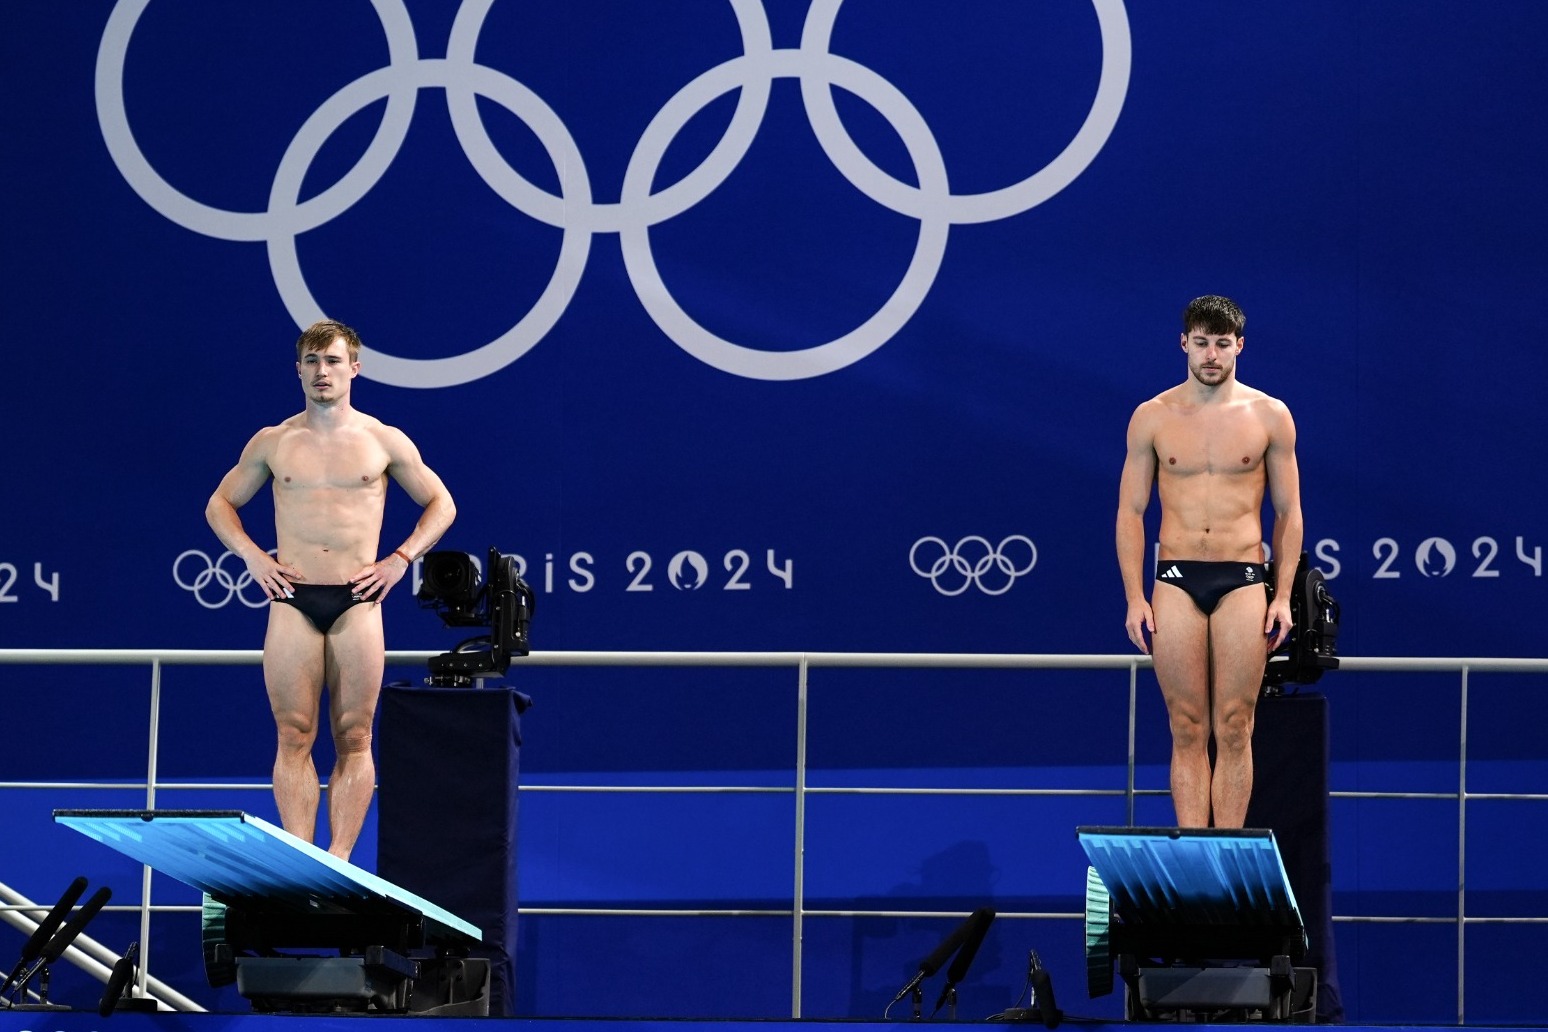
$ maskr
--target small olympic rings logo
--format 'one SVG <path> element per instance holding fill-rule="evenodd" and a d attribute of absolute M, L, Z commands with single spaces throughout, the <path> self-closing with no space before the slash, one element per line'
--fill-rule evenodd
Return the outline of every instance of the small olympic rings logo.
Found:
<path fill-rule="evenodd" d="M 257 609 L 265 606 L 271 601 L 265 594 L 255 600 L 245 595 L 245 590 L 255 582 L 252 576 L 244 567 L 236 574 L 224 568 L 225 561 L 236 558 L 233 552 L 227 551 L 214 560 L 201 549 L 189 549 L 180 554 L 174 561 L 172 571 L 175 583 L 181 588 L 192 593 L 200 605 L 207 609 L 220 609 L 235 599 L 249 608 Z M 189 571 L 183 565 L 194 557 L 204 562 L 204 568 L 194 572 L 191 581 L 186 575 Z M 224 596 L 217 595 L 223 590 Z"/>
<path fill-rule="evenodd" d="M 913 102 L 877 72 L 829 50 L 842 0 L 812 0 L 796 48 L 774 48 L 768 15 L 760 0 L 728 0 L 740 33 L 743 52 L 702 73 L 681 88 L 651 119 L 630 155 L 617 203 L 595 202 L 587 168 L 573 133 L 551 106 L 519 80 L 475 60 L 480 34 L 494 0 L 466 0 L 457 8 L 444 59 L 421 56 L 405 0 L 371 0 L 386 38 L 388 63 L 337 90 L 301 124 L 278 164 L 265 211 L 236 211 L 207 205 L 180 192 L 146 159 L 128 122 L 123 74 L 132 33 L 150 0 L 118 0 L 101 38 L 95 77 L 97 116 L 110 156 L 130 187 L 152 208 L 181 227 L 218 239 L 265 243 L 274 284 L 298 327 L 325 317 L 301 270 L 296 237 L 342 215 L 376 186 L 405 142 L 421 91 L 443 89 L 455 134 L 469 163 L 496 195 L 525 216 L 563 231 L 554 273 L 532 308 L 501 336 L 463 353 L 436 359 L 411 359 L 362 348 L 363 374 L 390 385 L 423 388 L 455 387 L 491 375 L 519 358 L 549 334 L 577 291 L 595 234 L 617 234 L 630 284 L 652 320 L 677 346 L 714 368 L 745 378 L 778 381 L 824 376 L 861 360 L 888 342 L 915 314 L 937 278 L 951 226 L 999 220 L 1027 211 L 1056 195 L 1083 173 L 1108 140 L 1123 106 L 1131 72 L 1131 39 L 1123 0 L 1092 0 L 1102 39 L 1102 68 L 1088 115 L 1063 150 L 1040 169 L 1010 184 L 977 193 L 954 193 L 936 137 Z M 789 351 L 757 349 L 726 340 L 702 326 L 675 300 L 654 259 L 650 229 L 697 206 L 730 177 L 754 143 L 776 79 L 797 79 L 806 116 L 827 159 L 863 196 L 920 223 L 914 254 L 893 293 L 862 324 L 826 343 Z M 503 159 L 482 122 L 480 96 L 522 119 L 544 148 L 562 183 L 557 194 L 533 184 Z M 835 107 L 834 86 L 874 107 L 903 142 L 914 171 L 914 183 L 902 180 L 876 166 L 851 137 Z M 385 111 L 367 150 L 339 180 L 303 202 L 300 195 L 309 170 L 330 137 L 354 115 L 385 98 Z M 704 108 L 734 90 L 738 101 L 725 133 L 699 165 L 675 182 L 656 186 L 657 173 L 677 134 Z"/>
<path fill-rule="evenodd" d="M 996 546 L 983 536 L 967 535 L 950 548 L 942 538 L 927 536 L 915 542 L 909 553 L 909 562 L 915 573 L 930 580 L 936 591 L 945 596 L 958 596 L 974 585 L 987 595 L 1001 595 L 1010 590 L 1017 578 L 1030 572 L 1037 562 L 1037 548 L 1030 538 L 1018 534 L 1007 536 Z M 937 552 L 938 556 L 921 566 L 921 558 Z"/>

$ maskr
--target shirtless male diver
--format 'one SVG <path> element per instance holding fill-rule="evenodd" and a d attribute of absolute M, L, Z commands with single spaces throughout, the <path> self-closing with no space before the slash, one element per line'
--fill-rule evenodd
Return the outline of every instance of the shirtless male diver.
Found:
<path fill-rule="evenodd" d="M 1304 537 L 1293 419 L 1284 403 L 1236 380 L 1236 361 L 1243 348 L 1245 316 L 1231 299 L 1210 295 L 1193 300 L 1184 312 L 1181 345 L 1187 356 L 1187 379 L 1137 407 L 1129 423 L 1116 526 L 1117 553 L 1127 601 L 1126 631 L 1141 652 L 1153 652 L 1153 664 L 1168 711 L 1172 742 L 1170 789 L 1179 827 L 1242 827 L 1252 789 L 1251 743 L 1256 705 L 1268 654 L 1282 644 L 1292 628 L 1289 600 Z M 1142 576 L 1146 547 L 1143 519 L 1154 484 L 1160 500 L 1159 550 L 1152 601 L 1147 604 Z M 1261 513 L 1266 489 L 1273 509 L 1272 554 L 1276 558 L 1273 602 L 1267 598 Z M 1211 733 L 1217 749 L 1213 770 L 1207 753 Z"/>
<path fill-rule="evenodd" d="M 297 371 L 305 393 L 305 409 L 277 425 L 259 430 L 209 500 L 205 517 L 223 545 L 246 562 L 248 573 L 271 599 L 262 668 L 279 738 L 272 785 L 284 830 L 312 842 L 321 790 L 312 757 L 324 684 L 329 687 L 331 731 L 338 759 L 328 782 L 329 853 L 348 860 L 369 808 L 376 780 L 371 747 L 372 725 L 385 664 L 381 602 L 404 575 L 415 558 L 430 550 L 454 520 L 455 507 L 449 492 L 404 433 L 352 408 L 350 385 L 359 372 L 360 339 L 354 330 L 334 321 L 321 321 L 307 328 L 297 341 Z M 383 558 L 377 558 L 389 476 L 423 509 L 412 533 Z M 271 556 L 246 533 L 237 512 L 271 479 L 278 555 Z"/>

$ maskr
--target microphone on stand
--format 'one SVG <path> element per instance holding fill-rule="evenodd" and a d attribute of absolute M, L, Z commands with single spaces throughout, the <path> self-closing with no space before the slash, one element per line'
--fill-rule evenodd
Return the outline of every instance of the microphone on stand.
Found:
<path fill-rule="evenodd" d="M 973 920 L 971 916 L 947 935 L 927 957 L 922 960 L 917 973 L 895 996 L 888 1004 L 888 1009 L 909 994 L 918 990 L 924 980 L 932 976 L 962 944 L 969 930 Z"/>
<path fill-rule="evenodd" d="M 105 886 L 98 889 L 93 895 L 48 942 L 21 977 L 17 984 L 17 993 L 22 992 L 31 978 L 41 970 L 44 974 L 44 988 L 41 994 L 43 1004 L 47 1003 L 46 987 L 48 966 L 59 958 L 111 896 L 111 890 Z"/>
<path fill-rule="evenodd" d="M 23 946 L 20 960 L 0 988 L 0 998 L 16 983 L 21 974 L 39 955 L 45 945 L 55 933 L 65 916 L 84 892 L 87 885 L 87 878 L 77 876 Z"/>
<path fill-rule="evenodd" d="M 1063 1017 L 1062 1011 L 1056 1006 L 1051 977 L 1047 970 L 1038 965 L 1033 975 L 1032 987 L 1035 1001 L 1045 1027 L 1051 1030 L 1057 1028 Z"/>
<path fill-rule="evenodd" d="M 40 955 L 39 960 L 46 964 L 57 960 L 111 897 L 111 889 L 104 886 L 97 890 L 82 908 L 73 915 L 69 921 L 49 942 Z"/>
<path fill-rule="evenodd" d="M 951 1018 L 955 1018 L 956 987 L 966 975 L 996 915 L 993 909 L 981 908 L 974 911 L 964 926 L 966 930 L 962 944 L 948 971 L 947 981 L 932 1013 L 932 1018 L 949 999 L 952 1005 Z"/>
<path fill-rule="evenodd" d="M 135 973 L 138 942 L 132 942 L 124 954 L 114 965 L 103 996 L 99 1004 L 99 1015 L 105 1018 L 111 1016 L 118 1007 L 120 1001 L 126 998 L 126 993 Z"/>

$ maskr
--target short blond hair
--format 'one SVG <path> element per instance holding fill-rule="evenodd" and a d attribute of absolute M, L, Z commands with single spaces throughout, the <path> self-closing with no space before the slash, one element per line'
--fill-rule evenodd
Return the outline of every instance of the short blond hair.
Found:
<path fill-rule="evenodd" d="M 321 320 L 304 329 L 297 341 L 297 362 L 301 361 L 307 353 L 325 351 L 335 339 L 343 339 L 346 344 L 350 362 L 358 361 L 361 342 L 357 332 L 348 326 L 334 320 Z"/>

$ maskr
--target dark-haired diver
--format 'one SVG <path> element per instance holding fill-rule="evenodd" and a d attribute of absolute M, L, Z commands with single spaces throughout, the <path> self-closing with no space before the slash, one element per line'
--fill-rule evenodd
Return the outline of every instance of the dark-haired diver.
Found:
<path fill-rule="evenodd" d="M 1138 649 L 1150 653 L 1168 711 L 1172 742 L 1170 787 L 1179 827 L 1242 827 L 1252 789 L 1251 733 L 1267 655 L 1284 641 L 1292 628 L 1289 601 L 1303 536 L 1294 423 L 1285 404 L 1236 380 L 1236 361 L 1243 348 L 1244 314 L 1230 299 L 1212 295 L 1195 299 L 1184 312 L 1181 346 L 1187 356 L 1187 379 L 1136 408 L 1128 427 L 1116 528 L 1117 551 L 1127 602 L 1126 631 Z M 1146 543 L 1143 519 L 1154 487 L 1160 499 L 1159 550 L 1151 602 L 1147 603 L 1143 581 Z M 1272 550 L 1276 558 L 1273 602 L 1268 598 L 1261 514 L 1266 489 L 1274 511 Z M 1207 745 L 1213 733 L 1217 758 L 1211 769 Z"/>

